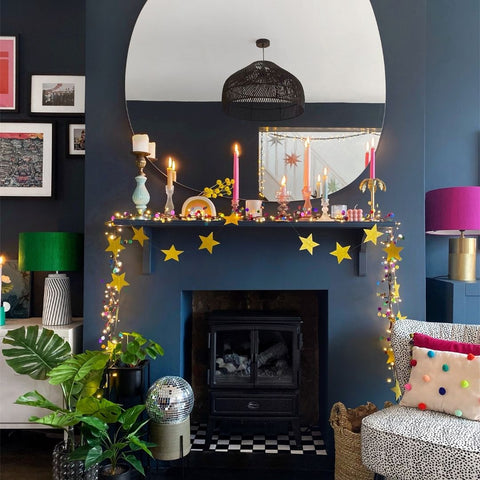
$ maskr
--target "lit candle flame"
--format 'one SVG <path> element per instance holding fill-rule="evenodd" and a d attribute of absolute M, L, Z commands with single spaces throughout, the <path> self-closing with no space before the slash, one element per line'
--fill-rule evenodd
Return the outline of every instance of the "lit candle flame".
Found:
<path fill-rule="evenodd" d="M 327 167 L 324 167 L 323 175 L 326 176 L 328 172 L 328 171 Z"/>
<path fill-rule="evenodd" d="M 5 260 L 4 256 L 2 256 L 4 255 L 0 256 L 0 266 L 4 264 Z"/>
<path fill-rule="evenodd" d="M 286 177 L 285 175 L 282 177 L 281 186 L 285 186 L 286 184 Z"/>
<path fill-rule="evenodd" d="M 172 168 L 172 159 L 173 158 L 169 157 L 168 162 L 168 168 Z"/>
<path fill-rule="evenodd" d="M 234 147 L 235 152 L 238 156 L 239 155 L 239 151 L 238 144 L 235 144 Z"/>

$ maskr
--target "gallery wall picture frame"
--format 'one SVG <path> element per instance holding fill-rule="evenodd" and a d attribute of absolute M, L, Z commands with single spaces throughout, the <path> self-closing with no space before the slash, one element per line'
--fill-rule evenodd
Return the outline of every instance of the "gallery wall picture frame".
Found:
<path fill-rule="evenodd" d="M 68 156 L 78 156 L 85 155 L 85 142 L 86 138 L 85 133 L 85 124 L 69 124 L 68 131 Z"/>
<path fill-rule="evenodd" d="M 52 193 L 53 128 L 53 123 L 33 123 L 13 122 L 11 123 L 0 123 L 0 196 L 37 197 L 50 197 Z"/>
<path fill-rule="evenodd" d="M 85 76 L 63 75 L 31 75 L 31 113 L 54 114 L 84 114 L 85 110 Z"/>
<path fill-rule="evenodd" d="M 0 36 L 0 111 L 18 112 L 17 91 L 17 70 L 18 66 L 17 57 L 17 36 Z"/>

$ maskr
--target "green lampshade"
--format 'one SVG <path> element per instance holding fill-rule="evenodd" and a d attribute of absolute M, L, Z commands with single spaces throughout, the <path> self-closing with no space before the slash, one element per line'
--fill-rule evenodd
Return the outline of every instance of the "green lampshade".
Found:
<path fill-rule="evenodd" d="M 73 271 L 82 269 L 83 259 L 83 243 L 82 234 L 65 232 L 24 232 L 19 234 L 19 270 L 24 271 Z"/>

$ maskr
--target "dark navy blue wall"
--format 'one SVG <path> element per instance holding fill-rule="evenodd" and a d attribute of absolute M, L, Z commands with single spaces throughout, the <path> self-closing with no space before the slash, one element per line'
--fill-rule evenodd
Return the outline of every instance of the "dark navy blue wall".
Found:
<path fill-rule="evenodd" d="M 346 231 L 328 235 L 319 232 L 320 246 L 313 257 L 298 251 L 298 234 L 308 233 L 309 229 L 253 232 L 225 227 L 218 233 L 225 248 L 216 250 L 214 255 L 199 255 L 197 231 L 169 229 L 153 232 L 153 272 L 151 276 L 141 275 L 140 248 L 133 247 L 124 257 L 130 286 L 122 291 L 121 319 L 124 329 L 137 329 L 149 336 L 157 337 L 166 350 L 165 357 L 154 365 L 154 376 L 165 374 L 182 374 L 184 365 L 183 334 L 187 313 L 182 310 L 185 300 L 181 293 L 197 289 L 291 289 L 328 290 L 329 327 L 328 331 L 327 396 L 328 406 L 339 399 L 352 406 L 369 400 L 380 404 L 393 397 L 384 380 L 386 376 L 385 357 L 377 342 L 384 326 L 377 316 L 376 282 L 381 272 L 379 250 L 368 249 L 369 273 L 368 277 L 355 277 L 353 262 L 338 264 L 328 252 L 335 248 L 335 240 L 357 246 L 359 242 Z M 138 9 L 129 2 L 105 1 L 100 3 L 87 0 L 87 121 L 90 132 L 86 166 L 85 344 L 89 346 L 96 344 L 102 325 L 100 314 L 103 298 L 103 282 L 109 277 L 108 256 L 105 252 L 104 222 L 113 211 L 132 210 L 131 196 L 136 170 L 132 155 L 129 125 L 124 107 L 124 70 L 128 41 Z M 401 274 L 405 280 L 402 285 L 403 311 L 411 317 L 423 319 L 425 311 L 424 196 L 425 1 L 398 2 L 378 0 L 374 4 L 384 48 L 387 80 L 387 106 L 384 129 L 377 153 L 377 175 L 387 183 L 388 192 L 379 194 L 378 199 L 384 212 L 393 211 L 401 221 L 406 238 Z M 164 201 L 164 184 L 161 178 L 148 172 L 153 209 L 162 210 Z M 366 199 L 354 185 L 331 198 L 332 203 L 341 202 L 366 206 Z M 164 262 L 160 249 L 169 247 L 173 243 L 184 252 L 180 262 Z M 188 167 L 202 169 L 200 160 L 197 165 Z M 257 252 L 251 258 L 247 252 Z"/>
<path fill-rule="evenodd" d="M 0 5 L 1 35 L 18 35 L 18 112 L 4 112 L 0 113 L 2 122 L 36 122 L 53 123 L 53 197 L 0 197 L 0 250 L 10 261 L 18 257 L 18 233 L 24 231 L 61 231 L 84 232 L 84 157 L 67 157 L 68 146 L 67 139 L 69 123 L 84 123 L 84 116 L 75 116 L 30 114 L 30 78 L 31 74 L 60 75 L 85 75 L 85 9 L 78 6 L 73 13 L 71 4 L 54 0 L 1 0 Z M 81 316 L 83 312 L 83 272 L 71 272 L 72 311 L 75 316 Z M 42 316 L 43 281 L 46 273 L 36 271 L 33 276 L 32 316 Z"/>
<path fill-rule="evenodd" d="M 480 185 L 480 2 L 476 0 L 465 0 L 460 3 L 452 2 L 448 0 L 436 0 L 427 4 L 427 62 L 426 93 L 426 137 L 425 141 L 426 161 L 426 176 L 425 191 L 440 188 L 467 185 Z M 426 235 L 426 269 L 428 278 L 446 274 L 448 270 L 448 238 Z M 477 255 L 477 275 L 480 270 L 480 255 Z"/>

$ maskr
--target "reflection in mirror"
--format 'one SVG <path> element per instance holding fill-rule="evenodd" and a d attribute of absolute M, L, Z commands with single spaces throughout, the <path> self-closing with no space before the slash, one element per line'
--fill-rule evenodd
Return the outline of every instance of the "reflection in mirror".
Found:
<path fill-rule="evenodd" d="M 291 121 L 275 122 L 268 126 L 298 128 L 303 132 L 312 131 L 312 137 L 322 135 L 317 129 L 359 127 L 375 131 L 379 140 L 382 126 L 385 102 L 385 73 L 381 40 L 370 0 L 301 0 L 300 21 L 292 19 L 292 4 L 290 0 L 202 0 L 190 2 L 187 9 L 170 0 L 147 0 L 137 20 L 130 42 L 126 66 L 125 84 L 128 115 L 134 133 L 147 133 L 157 145 L 157 157 L 162 160 L 169 156 L 177 157 L 182 170 L 181 181 L 197 192 L 221 178 L 231 175 L 228 159 L 231 145 L 237 141 L 242 147 L 240 198 L 252 198 L 259 192 L 257 134 L 263 124 L 227 118 L 221 110 L 221 95 L 223 83 L 233 72 L 259 58 L 254 41 L 264 35 L 273 41 L 267 58 L 295 74 L 303 85 L 305 93 L 305 113 Z M 345 185 L 360 175 L 367 138 L 358 142 L 358 152 L 349 154 L 360 161 L 360 172 L 348 166 L 344 149 L 336 147 L 343 142 L 332 141 L 326 157 L 331 168 L 337 172 L 335 183 Z M 327 145 L 326 141 L 314 140 L 312 148 L 321 143 Z M 312 180 L 312 192 L 317 183 Z"/>
<path fill-rule="evenodd" d="M 368 160 L 365 159 L 365 152 L 370 150 L 372 144 L 377 145 L 380 131 L 376 129 L 331 128 L 313 128 L 308 129 L 276 127 L 259 129 L 259 189 L 261 196 L 270 201 L 274 201 L 284 179 L 286 189 L 291 200 L 303 200 L 302 192 L 305 182 L 306 174 L 313 198 L 319 198 L 323 193 L 323 175 L 328 174 L 328 192 L 333 193 L 345 187 L 357 178 L 368 165 Z M 310 157 L 308 164 L 305 163 L 305 150 L 308 141 Z"/>

